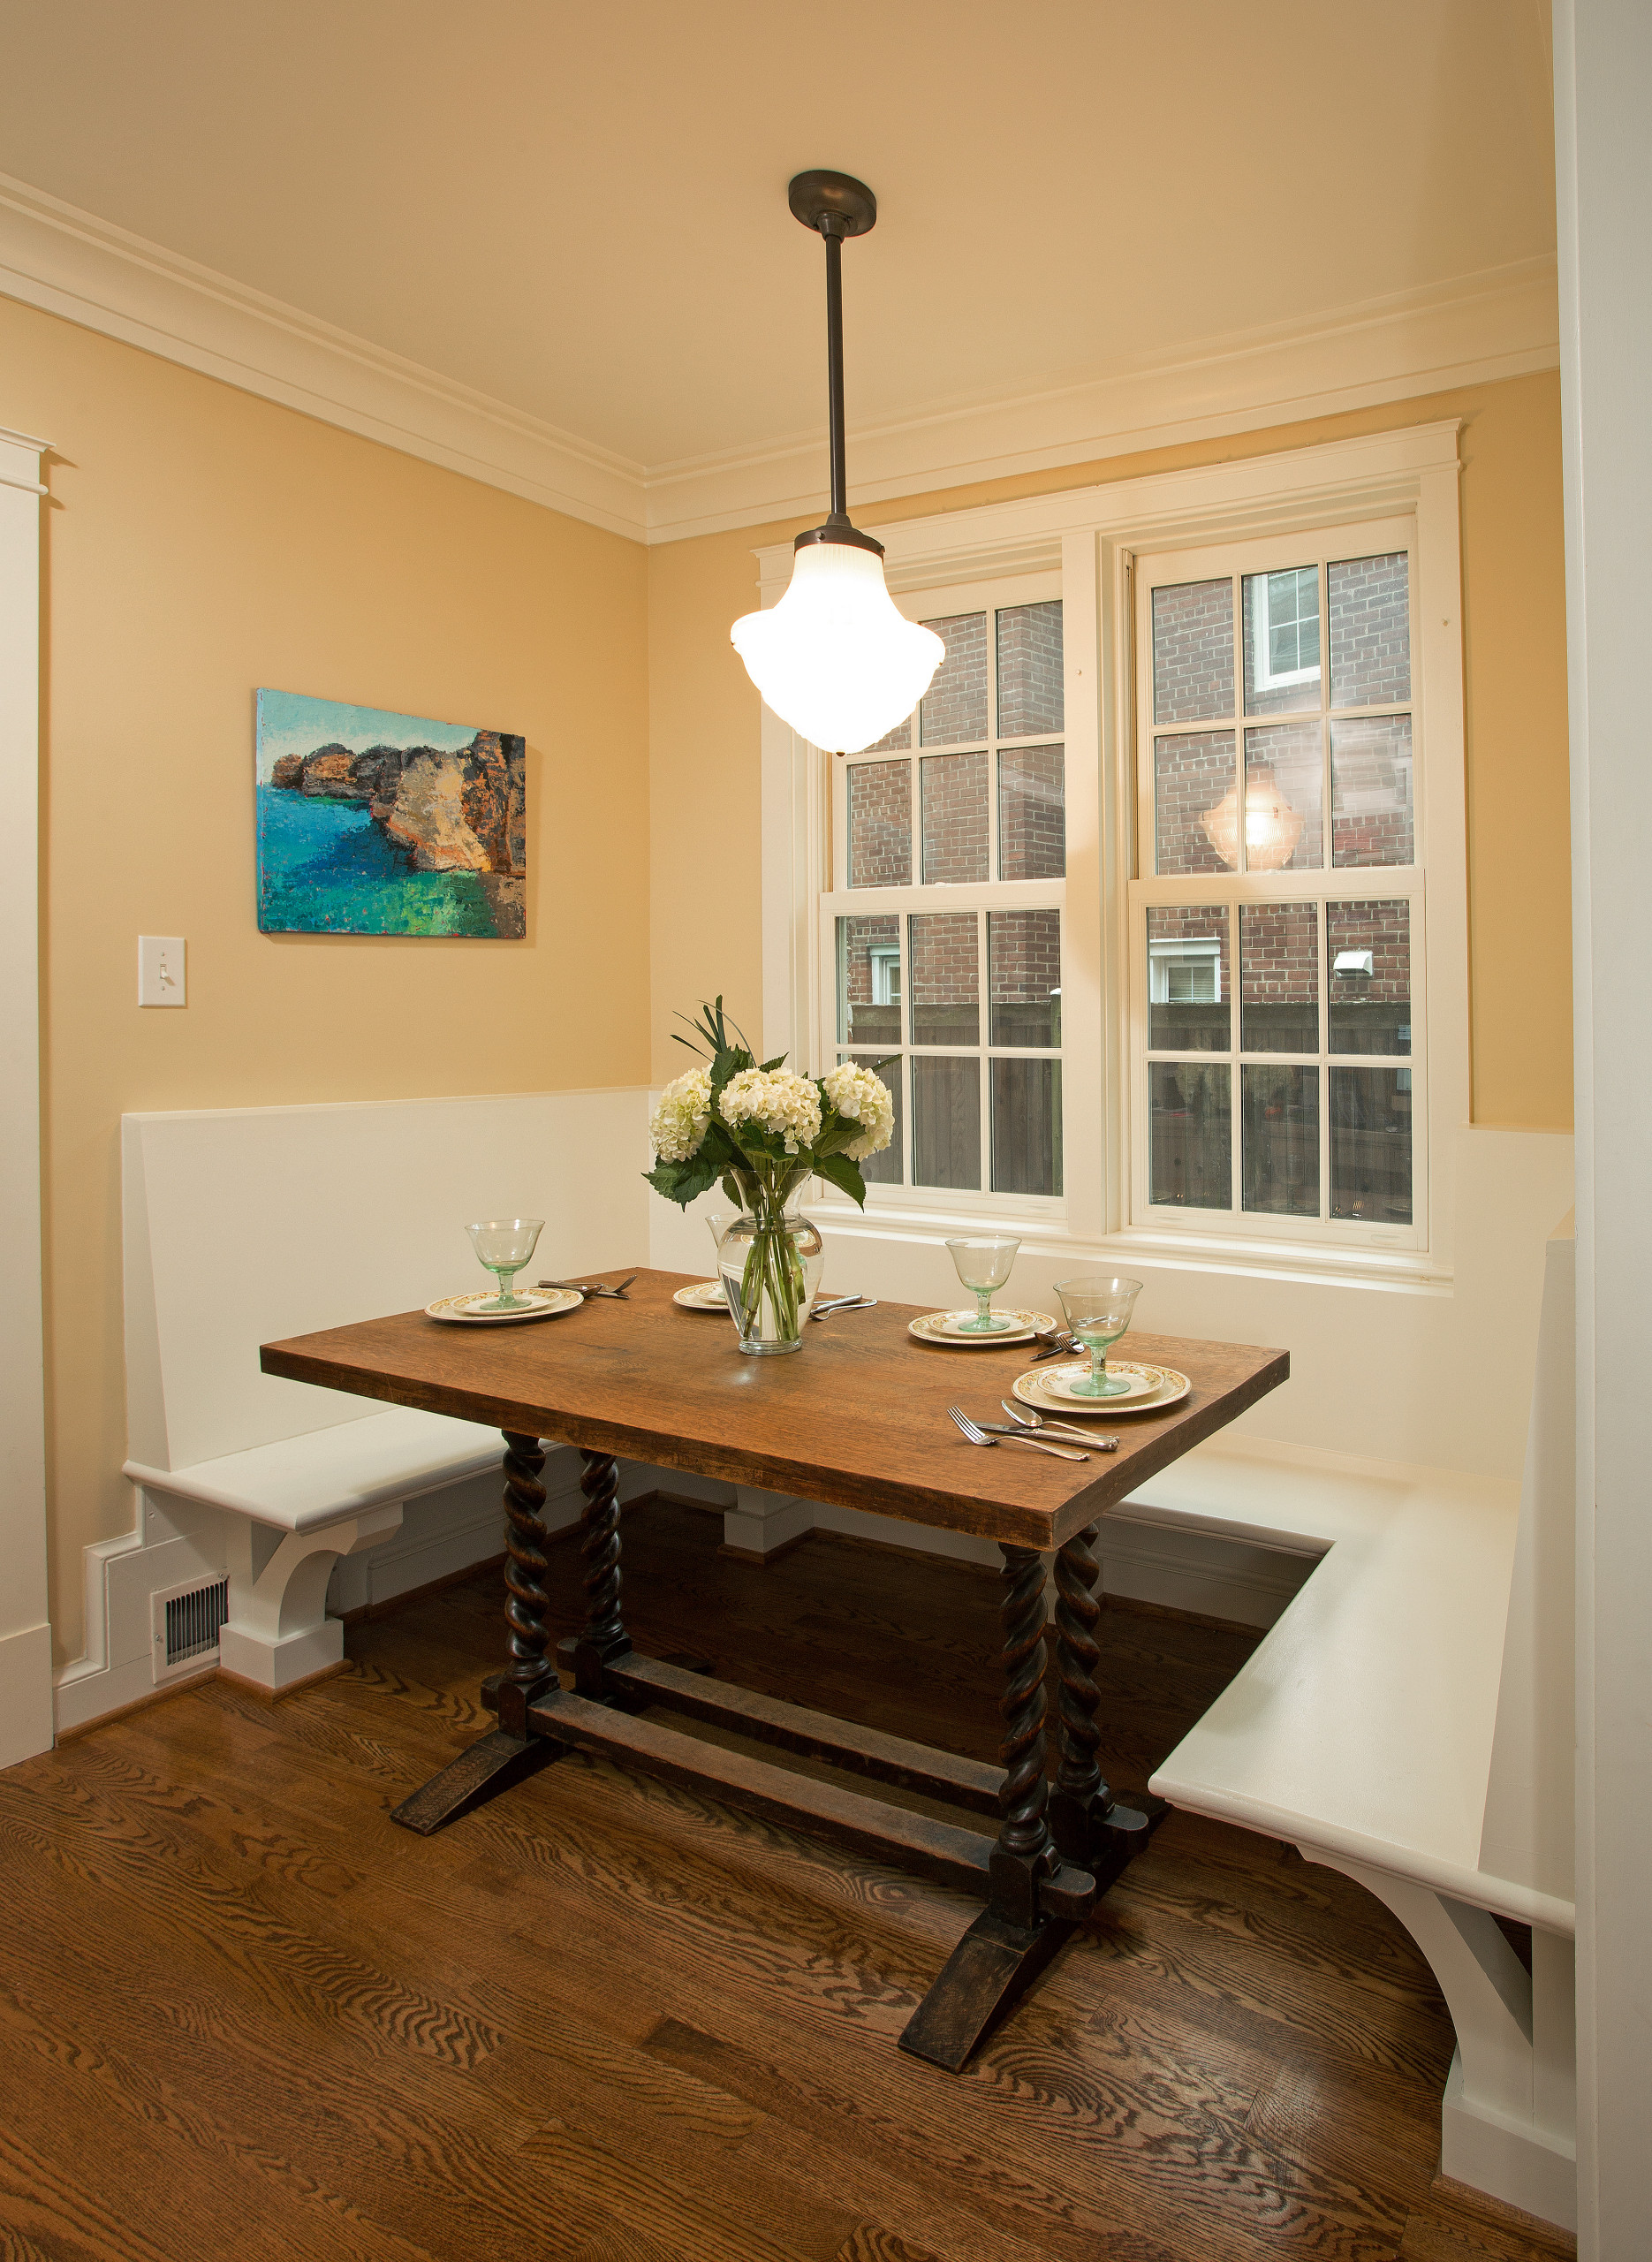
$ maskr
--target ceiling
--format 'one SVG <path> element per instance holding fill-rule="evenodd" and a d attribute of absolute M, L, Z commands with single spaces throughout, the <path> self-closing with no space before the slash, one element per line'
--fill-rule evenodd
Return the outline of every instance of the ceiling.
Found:
<path fill-rule="evenodd" d="M 785 209 L 788 176 L 815 164 L 857 172 L 878 193 L 879 226 L 845 253 L 850 429 L 1047 391 L 1231 333 L 1312 323 L 1333 311 L 1484 276 L 1553 253 L 1554 223 L 1546 0 L 1168 0 L 901 1 L 837 14 L 774 0 L 611 0 L 603 7 L 549 0 L 12 0 L 0 87 L 0 171 L 610 452 L 650 469 L 776 444 L 823 428 L 822 255 Z"/>

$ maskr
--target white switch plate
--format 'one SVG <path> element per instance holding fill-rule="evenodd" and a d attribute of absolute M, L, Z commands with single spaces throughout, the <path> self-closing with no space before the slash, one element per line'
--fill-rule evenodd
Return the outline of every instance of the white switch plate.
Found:
<path fill-rule="evenodd" d="M 139 937 L 139 1003 L 140 1006 L 183 1006 L 186 1003 L 186 943 L 183 937 Z"/>

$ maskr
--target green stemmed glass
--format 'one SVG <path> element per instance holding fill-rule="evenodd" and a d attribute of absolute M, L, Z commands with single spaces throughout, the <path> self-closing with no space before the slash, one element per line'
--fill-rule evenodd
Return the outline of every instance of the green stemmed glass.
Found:
<path fill-rule="evenodd" d="M 959 1332 L 997 1332 L 1012 1329 L 1016 1323 L 990 1312 L 991 1294 L 1006 1282 L 1020 1245 L 1019 1237 L 985 1236 L 949 1238 L 945 1244 L 953 1259 L 961 1283 L 975 1294 L 978 1306 L 976 1317 L 961 1322 Z"/>
<path fill-rule="evenodd" d="M 493 1299 L 485 1299 L 474 1309 L 482 1312 L 500 1312 L 529 1309 L 529 1299 L 517 1297 L 512 1291 L 513 1277 L 531 1260 L 544 1219 L 516 1218 L 474 1222 L 466 1226 L 480 1262 L 496 1276 L 498 1292 Z"/>
<path fill-rule="evenodd" d="M 1086 1345 L 1091 1355 L 1091 1372 L 1071 1385 L 1075 1395 L 1103 1397 L 1121 1394 L 1131 1387 L 1127 1382 L 1107 1375 L 1105 1359 L 1108 1347 L 1128 1330 L 1141 1282 L 1121 1276 L 1084 1276 L 1055 1284 L 1072 1333 Z"/>

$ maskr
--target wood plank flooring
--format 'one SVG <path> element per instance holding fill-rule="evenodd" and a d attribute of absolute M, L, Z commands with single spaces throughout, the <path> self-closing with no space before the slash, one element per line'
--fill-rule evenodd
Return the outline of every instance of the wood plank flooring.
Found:
<path fill-rule="evenodd" d="M 1175 1816 L 967 2075 L 955 2080 L 897 2053 L 895 2038 L 976 1904 L 583 1757 L 571 1756 L 428 1841 L 391 1826 L 388 1808 L 490 1723 L 474 1693 L 501 1650 L 496 1572 L 351 1628 L 349 1671 L 271 1707 L 215 1679 L 0 1776 L 0 2255 L 9 2262 L 218 2262 L 226 2254 L 292 2262 L 1217 2262 L 1289 2254 L 1367 2262 L 1549 2262 L 1572 2242 L 1436 2186 L 1440 2097 L 1453 2038 L 1427 1969 L 1388 1913 L 1351 1882 L 1252 1835 Z M 813 1539 L 765 1570 L 718 1557 L 719 1518 L 659 1502 L 625 1518 L 626 1616 L 641 1648 L 704 1655 L 720 1676 L 983 1759 L 994 1757 L 997 1579 L 976 1567 Z M 1110 1608 L 1104 1616 L 1103 1756 L 1118 1787 L 1139 1786 L 1247 1653 L 1244 1635 Z M 576 1623 L 578 1556 L 553 1550 L 561 1631 Z"/>

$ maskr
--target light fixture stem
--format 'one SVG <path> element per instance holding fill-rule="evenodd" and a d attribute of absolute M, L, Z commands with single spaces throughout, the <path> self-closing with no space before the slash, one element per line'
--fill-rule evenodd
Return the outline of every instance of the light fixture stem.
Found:
<path fill-rule="evenodd" d="M 846 516 L 846 480 L 845 418 L 840 220 L 834 215 L 823 216 L 820 227 L 826 250 L 830 450 L 830 516 L 834 519 Z"/>

